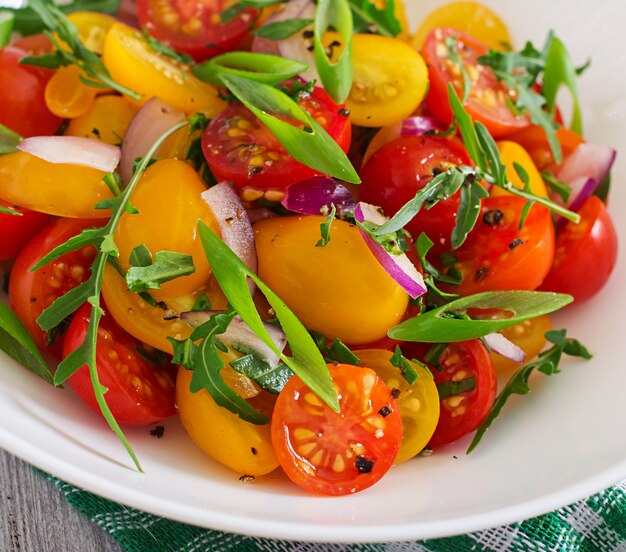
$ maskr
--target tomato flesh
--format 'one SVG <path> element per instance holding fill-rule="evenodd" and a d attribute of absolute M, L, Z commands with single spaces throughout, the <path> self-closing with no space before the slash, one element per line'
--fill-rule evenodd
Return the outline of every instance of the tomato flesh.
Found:
<path fill-rule="evenodd" d="M 341 364 L 328 366 L 338 393 L 340 410 L 337 414 L 321 401 L 297 376 L 293 376 L 279 395 L 274 411 L 271 430 L 273 445 L 280 464 L 291 480 L 306 490 L 329 495 L 346 495 L 363 490 L 378 481 L 390 468 L 399 450 L 402 437 L 402 424 L 400 411 L 388 388 L 372 369 Z"/>
<path fill-rule="evenodd" d="M 107 388 L 106 401 L 117 422 L 123 425 L 146 425 L 176 414 L 175 401 L 175 388 L 172 365 L 166 364 L 162 366 L 151 362 L 139 354 L 136 350 L 143 345 L 119 327 L 113 319 L 105 314 L 100 321 L 96 349 L 96 364 L 100 383 Z M 76 313 L 67 331 L 63 345 L 63 357 L 65 358 L 82 344 L 86 335 L 91 313 L 91 305 L 86 303 Z M 82 401 L 96 414 L 101 414 L 93 389 L 88 367 L 85 365 L 78 369 L 68 380 L 69 385 Z"/>
<path fill-rule="evenodd" d="M 284 196 L 284 191 L 289 185 L 319 173 L 297 161 L 291 156 L 271 133 L 255 116 L 239 102 L 231 105 L 211 121 L 202 138 L 202 146 L 205 157 L 213 173 L 218 180 L 232 181 L 244 201 L 253 201 L 263 197 L 269 201 L 280 201 Z M 348 151 L 351 135 L 351 127 L 349 119 L 340 106 L 335 105 L 322 88 L 315 88 L 311 94 L 302 95 L 298 102 L 328 133 L 344 151 Z"/>

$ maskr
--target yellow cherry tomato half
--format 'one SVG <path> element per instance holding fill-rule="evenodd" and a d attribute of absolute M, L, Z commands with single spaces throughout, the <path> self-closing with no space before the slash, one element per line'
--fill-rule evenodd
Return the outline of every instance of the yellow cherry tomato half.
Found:
<path fill-rule="evenodd" d="M 46 105 L 51 112 L 60 117 L 65 118 L 74 118 L 83 115 L 90 109 L 99 90 L 99 89 L 85 84 L 79 79 L 83 72 L 75 65 L 59 68 L 47 83 L 44 95 Z"/>
<path fill-rule="evenodd" d="M 116 21 L 113 17 L 102 13 L 86 11 L 70 13 L 68 17 L 77 28 L 79 37 L 84 45 L 90 50 L 98 55 L 102 54 L 106 35 Z"/>
<path fill-rule="evenodd" d="M 545 333 L 551 329 L 552 325 L 548 315 L 542 315 L 542 316 L 522 322 L 509 327 L 499 332 L 512 342 L 521 348 L 526 354 L 526 362 L 530 361 L 538 355 L 543 349 L 546 344 Z M 506 358 L 501 355 L 491 352 L 490 354 L 493 365 L 496 371 L 501 371 L 512 370 L 520 367 L 520 364 Z"/>
<path fill-rule="evenodd" d="M 400 409 L 402 418 L 403 434 L 400 450 L 394 463 L 401 463 L 415 456 L 424 449 L 434 432 L 439 418 L 440 408 L 439 394 L 433 378 L 428 369 L 416 363 L 409 361 L 410 365 L 414 368 L 418 376 L 414 384 L 409 384 L 402 376 L 399 369 L 390 362 L 392 352 L 381 349 L 366 349 L 354 351 L 356 355 L 360 360 L 360 365 L 372 368 L 392 391 L 398 395 L 396 401 Z"/>
<path fill-rule="evenodd" d="M 193 394 L 189 389 L 192 376 L 192 372 L 181 367 L 178 372 L 176 387 L 176 396 L 180 419 L 184 428 L 194 443 L 211 458 L 240 474 L 259 476 L 269 473 L 279 466 L 271 443 L 270 424 L 255 425 L 240 419 L 237 415 L 218 405 L 205 389 Z"/>
<path fill-rule="evenodd" d="M 440 27 L 450 27 L 468 34 L 481 41 L 494 50 L 511 50 L 511 39 L 508 29 L 501 19 L 490 9 L 477 2 L 469 1 L 448 3 L 438 8 L 425 17 L 412 40 L 413 47 L 418 50 L 422 50 L 426 38 L 432 29 Z"/>
<path fill-rule="evenodd" d="M 174 108 L 185 113 L 205 112 L 209 118 L 216 115 L 227 105 L 220 99 L 216 88 L 197 79 L 191 72 L 189 66 L 182 64 L 155 51 L 145 40 L 139 31 L 121 23 L 115 23 L 106 35 L 103 52 L 103 60 L 113 79 L 133 90 L 143 95 L 141 104 L 156 95 L 165 101 Z"/>
<path fill-rule="evenodd" d="M 349 344 L 366 344 L 385 337 L 388 329 L 400 321 L 408 305 L 408 295 L 383 269 L 369 250 L 356 227 L 346 222 L 337 220 L 331 224 L 330 241 L 325 247 L 315 247 L 320 238 L 320 224 L 326 220 L 323 216 L 295 216 L 262 220 L 253 227 L 256 241 L 259 277 L 290 307 L 308 329 L 319 331 L 329 338 L 338 338 Z"/>
<path fill-rule="evenodd" d="M 29 209 L 58 216 L 73 218 L 104 218 L 110 216 L 110 210 L 97 210 L 93 206 L 98 202 L 112 197 L 110 190 L 102 180 L 106 173 L 93 168 L 70 164 L 57 164 L 48 162 L 24 152 L 17 152 L 0 156 L 0 198 L 10 203 Z"/>
<path fill-rule="evenodd" d="M 196 172 L 186 163 L 179 160 L 166 159 L 158 161 L 148 168 L 142 176 L 133 194 L 132 205 L 140 212 L 136 214 L 125 213 L 121 218 L 115 236 L 115 241 L 119 248 L 119 263 L 125 271 L 130 267 L 129 259 L 132 251 L 138 245 L 145 244 L 153 255 L 157 252 L 163 250 L 191 255 L 196 271 L 187 276 L 182 276 L 161 285 L 161 289 L 151 291 L 155 298 L 162 300 L 178 297 L 192 292 L 207 282 L 212 273 L 196 230 L 197 221 L 202 220 L 215 231 L 219 233 L 216 221 L 210 208 L 200 195 L 206 188 L 204 183 Z"/>
<path fill-rule="evenodd" d="M 500 141 L 497 144 L 501 156 L 502 162 L 505 165 L 508 178 L 515 187 L 519 189 L 524 189 L 525 185 L 515 169 L 514 164 L 521 166 L 528 175 L 530 188 L 533 193 L 542 197 L 548 197 L 546 186 L 535 164 L 530 156 L 523 147 L 514 142 L 508 141 Z M 513 195 L 502 188 L 493 185 L 490 194 L 493 197 L 505 195 Z"/>
<path fill-rule="evenodd" d="M 96 98 L 87 112 L 82 115 L 71 120 L 64 134 L 66 135 L 93 138 L 112 145 L 120 145 L 128 127 L 138 109 L 136 105 L 123 97 L 115 95 L 104 95 Z"/>
<path fill-rule="evenodd" d="M 370 127 L 379 127 L 396 123 L 411 115 L 423 100 L 428 86 L 428 70 L 422 57 L 406 43 L 394 38 L 370 34 L 354 34 L 353 39 L 353 51 L 354 81 L 346 103 L 351 115 L 351 120 L 356 125 Z"/>

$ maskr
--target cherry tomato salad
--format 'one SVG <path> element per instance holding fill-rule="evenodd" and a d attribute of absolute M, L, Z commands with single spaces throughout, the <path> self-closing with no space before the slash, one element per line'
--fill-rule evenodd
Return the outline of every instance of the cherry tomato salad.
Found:
<path fill-rule="evenodd" d="M 135 3 L 103 2 L 104 13 L 79 11 L 44 0 L 29 0 L 35 19 L 10 10 L 0 12 L 0 80 L 11 84 L 0 88 L 0 259 L 8 281 L 8 305 L 0 301 L 0 348 L 56 387 L 65 384 L 118 435 L 139 470 L 141 466 L 121 426 L 151 425 L 177 414 L 192 441 L 209 456 L 245 478 L 263 476 L 280 467 L 295 484 L 314 493 L 343 496 L 372 486 L 396 463 L 437 451 L 461 439 L 473 450 L 513 394 L 524 394 L 532 371 L 556 374 L 562 354 L 590 358 L 585 346 L 551 325 L 549 314 L 572 303 L 589 300 L 606 284 L 617 258 L 617 237 L 606 204 L 615 149 L 585 141 L 575 78 L 588 67 L 575 65 L 562 41 L 550 31 L 544 43 L 515 50 L 504 23 L 490 10 L 472 1 L 446 4 L 429 15 L 414 34 L 409 31 L 402 1 L 376 0 L 139 0 Z M 572 113 L 560 113 L 555 100 L 562 87 L 572 95 Z M 510 379 L 498 390 L 498 373 Z"/>

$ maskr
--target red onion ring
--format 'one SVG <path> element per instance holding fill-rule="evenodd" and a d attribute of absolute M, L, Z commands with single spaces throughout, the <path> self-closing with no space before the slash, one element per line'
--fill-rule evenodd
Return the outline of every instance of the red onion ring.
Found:
<path fill-rule="evenodd" d="M 356 201 L 351 192 L 344 186 L 327 176 L 316 176 L 293 184 L 288 187 L 281 203 L 285 208 L 298 214 L 313 215 L 324 214 L 330 210 L 333 203 L 339 213 L 352 212 L 356 205 Z"/>
<path fill-rule="evenodd" d="M 224 334 L 220 334 L 219 339 L 227 345 L 233 343 L 243 346 L 255 352 L 268 364 L 273 368 L 276 368 L 280 360 L 278 355 L 252 331 L 248 325 L 237 315 L 231 322 Z M 181 313 L 180 318 L 189 325 L 195 328 L 207 321 L 214 315 L 225 311 L 189 311 Z M 287 344 L 285 333 L 277 326 L 270 324 L 264 323 L 264 326 L 278 350 L 282 352 Z"/>
<path fill-rule="evenodd" d="M 121 151 L 120 173 L 124 182 L 128 183 L 133 176 L 133 164 L 136 159 L 144 156 L 160 135 L 176 124 L 185 119 L 185 115 L 173 108 L 158 97 L 152 97 L 136 114 L 129 126 L 123 140 Z"/>
<path fill-rule="evenodd" d="M 592 178 L 599 183 L 605 180 L 616 158 L 617 153 L 615 149 L 601 144 L 582 143 L 566 158 L 555 176 L 561 181 L 571 186 L 572 182 L 582 177 Z"/>
<path fill-rule="evenodd" d="M 24 139 L 17 145 L 17 149 L 51 163 L 60 164 L 69 164 L 89 167 L 106 172 L 113 172 L 120 162 L 121 155 L 120 148 L 92 138 L 68 136 L 38 136 Z"/>
<path fill-rule="evenodd" d="M 414 299 L 427 291 L 421 274 L 405 254 L 398 255 L 394 255 L 385 250 L 382 246 L 372 239 L 369 235 L 359 228 L 362 237 L 377 260 L 386 272 Z M 381 214 L 380 208 L 360 201 L 353 212 L 356 220 L 361 223 L 366 221 L 381 225 L 388 220 L 385 216 Z"/>
<path fill-rule="evenodd" d="M 500 333 L 495 332 L 484 336 L 485 341 L 491 350 L 513 361 L 522 364 L 526 359 L 526 354 L 523 350 L 513 343 Z"/>

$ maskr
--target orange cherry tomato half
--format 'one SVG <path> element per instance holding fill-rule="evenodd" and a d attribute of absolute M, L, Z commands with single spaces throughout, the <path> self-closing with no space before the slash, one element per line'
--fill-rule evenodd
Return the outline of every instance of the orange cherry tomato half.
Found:
<path fill-rule="evenodd" d="M 538 170 L 548 169 L 554 162 L 554 157 L 546 136 L 545 131 L 542 127 L 536 125 L 532 125 L 516 132 L 509 137 L 510 140 L 519 144 L 529 153 Z M 583 138 L 574 132 L 564 127 L 557 129 L 556 136 L 562 150 L 564 159 L 575 150 L 578 145 L 584 142 Z"/>
<path fill-rule="evenodd" d="M 107 388 L 106 401 L 117 422 L 123 425 L 146 425 L 176 414 L 175 399 L 174 367 L 168 363 L 161 365 L 151 362 L 137 351 L 143 345 L 119 327 L 113 318 L 105 314 L 100 320 L 96 348 L 96 365 L 100 383 Z M 91 314 L 91 304 L 85 303 L 75 314 L 65 336 L 63 347 L 63 357 L 66 357 L 83 343 L 87 332 Z M 95 414 L 102 415 L 95 396 L 88 367 L 85 365 L 78 369 L 68 380 L 69 385 L 78 396 Z"/>
<path fill-rule="evenodd" d="M 484 43 L 466 34 L 451 28 L 436 28 L 428 36 L 422 52 L 429 69 L 430 89 L 426 99 L 426 104 L 435 117 L 447 125 L 452 121 L 453 114 L 448 97 L 448 84 L 452 83 L 460 99 L 463 95 L 463 78 L 461 70 L 450 57 L 446 39 L 454 38 L 455 50 L 461 59 L 471 82 L 470 94 L 464 106 L 473 120 L 482 122 L 496 139 L 531 124 L 528 114 L 516 115 L 509 106 L 511 98 L 510 91 L 498 81 L 490 68 L 479 64 L 477 58 L 488 53 L 489 49 Z"/>
<path fill-rule="evenodd" d="M 376 483 L 390 468 L 399 450 L 402 438 L 402 424 L 400 410 L 389 389 L 372 369 L 342 364 L 328 366 L 338 394 L 340 410 L 337 414 L 324 403 L 296 376 L 292 377 L 279 395 L 272 418 L 271 432 L 273 445 L 280 464 L 290 479 L 305 490 L 328 495 L 343 495 L 358 492 Z"/>

